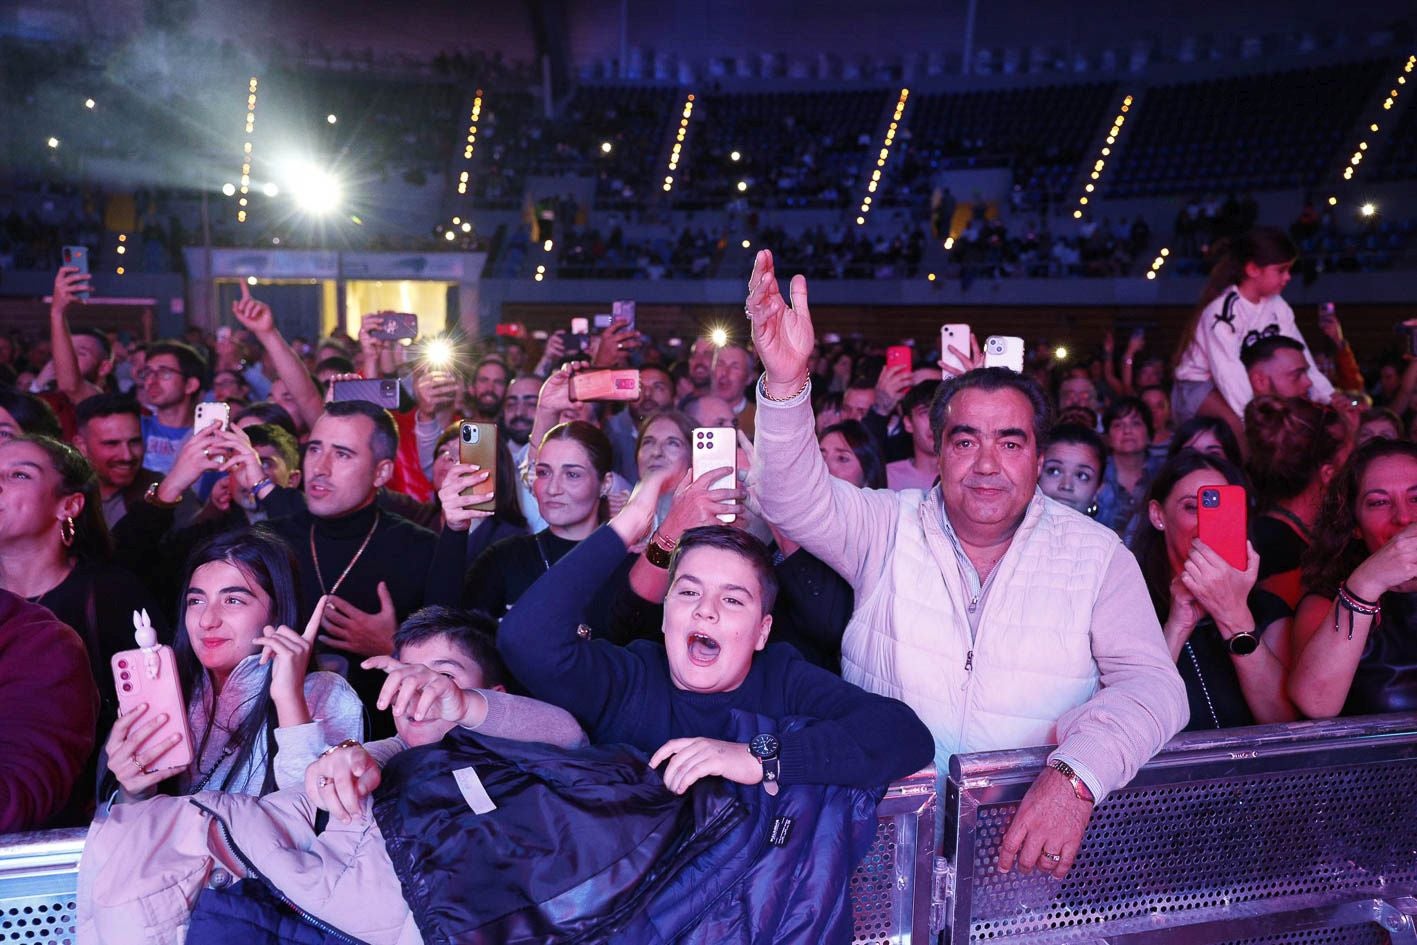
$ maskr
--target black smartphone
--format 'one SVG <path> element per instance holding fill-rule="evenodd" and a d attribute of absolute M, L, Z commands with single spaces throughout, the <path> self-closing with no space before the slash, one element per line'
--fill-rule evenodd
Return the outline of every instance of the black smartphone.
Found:
<path fill-rule="evenodd" d="M 397 410 L 400 402 L 399 383 L 396 379 L 383 378 L 371 380 L 338 380 L 332 382 L 332 401 L 339 402 L 360 400 L 370 402 L 390 410 Z"/>

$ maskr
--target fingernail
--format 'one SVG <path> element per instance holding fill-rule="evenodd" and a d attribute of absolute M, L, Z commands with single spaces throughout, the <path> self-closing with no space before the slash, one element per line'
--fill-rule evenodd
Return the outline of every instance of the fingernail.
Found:
<path fill-rule="evenodd" d="M 165 722 L 168 718 L 168 716 L 165 712 L 156 717 L 156 721 L 160 723 Z"/>

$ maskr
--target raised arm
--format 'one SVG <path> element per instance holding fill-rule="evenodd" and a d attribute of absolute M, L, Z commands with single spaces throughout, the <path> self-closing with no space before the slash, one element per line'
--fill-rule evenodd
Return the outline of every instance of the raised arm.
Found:
<path fill-rule="evenodd" d="M 809 361 L 814 341 L 805 278 L 799 275 L 791 281 L 791 306 L 781 296 L 770 251 L 759 251 L 749 286 L 746 309 L 752 321 L 753 340 L 766 371 L 758 387 L 755 444 L 757 458 L 748 484 L 766 519 L 785 534 L 848 578 L 859 593 L 874 566 L 879 566 L 888 543 L 885 538 L 899 512 L 896 495 L 862 490 L 831 477 L 820 454 L 810 402 Z"/>
<path fill-rule="evenodd" d="M 80 301 L 79 293 L 89 290 L 92 277 L 87 273 L 80 273 L 76 267 L 61 267 L 55 279 L 50 310 L 50 337 L 56 384 L 59 390 L 75 403 L 101 392 L 98 387 L 83 378 L 66 316 L 68 306 Z"/>
<path fill-rule="evenodd" d="M 300 357 L 284 339 L 277 328 L 269 305 L 251 297 L 247 283 L 241 282 L 241 299 L 233 303 L 233 314 L 240 323 L 253 333 L 268 355 L 277 377 L 285 382 L 307 428 L 313 427 L 323 410 L 323 400 L 315 383 Z"/>

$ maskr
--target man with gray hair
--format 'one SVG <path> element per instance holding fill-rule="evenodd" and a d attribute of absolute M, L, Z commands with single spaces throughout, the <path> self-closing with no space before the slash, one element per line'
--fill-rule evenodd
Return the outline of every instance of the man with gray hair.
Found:
<path fill-rule="evenodd" d="M 842 574 L 854 588 L 856 608 L 842 640 L 843 676 L 869 690 L 901 699 L 913 707 L 935 736 L 937 769 L 946 767 L 950 754 L 1058 743 L 1004 836 L 999 868 L 1040 869 L 1060 878 L 1071 867 L 1095 803 L 1124 784 L 1188 720 L 1187 697 L 1155 616 L 1139 566 L 1113 532 L 1045 497 L 1036 487 L 1041 463 L 1040 440 L 1052 413 L 1045 394 L 1033 380 L 1004 369 L 979 369 L 942 382 L 930 408 L 930 423 L 938 455 L 940 483 L 929 490 L 865 491 L 830 476 L 817 448 L 811 407 L 809 364 L 814 342 L 804 277 L 793 278 L 790 306 L 780 294 L 769 251 L 758 253 L 745 306 L 764 373 L 759 383 L 756 461 L 749 485 L 768 521 Z"/>

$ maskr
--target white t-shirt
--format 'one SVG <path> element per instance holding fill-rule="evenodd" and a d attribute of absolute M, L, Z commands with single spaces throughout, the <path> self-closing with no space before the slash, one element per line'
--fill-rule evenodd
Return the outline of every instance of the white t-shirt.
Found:
<path fill-rule="evenodd" d="M 1193 341 L 1180 358 L 1175 374 L 1176 381 L 1213 382 L 1236 416 L 1243 417 L 1245 407 L 1253 397 L 1253 390 L 1240 356 L 1244 347 L 1264 337 L 1279 334 L 1304 343 L 1290 307 L 1280 295 L 1274 295 L 1251 304 L 1239 292 L 1237 287 L 1231 286 L 1208 305 L 1200 316 Z M 1316 366 L 1306 344 L 1305 354 L 1312 383 L 1310 398 L 1316 402 L 1327 403 L 1335 392 L 1330 382 Z"/>

